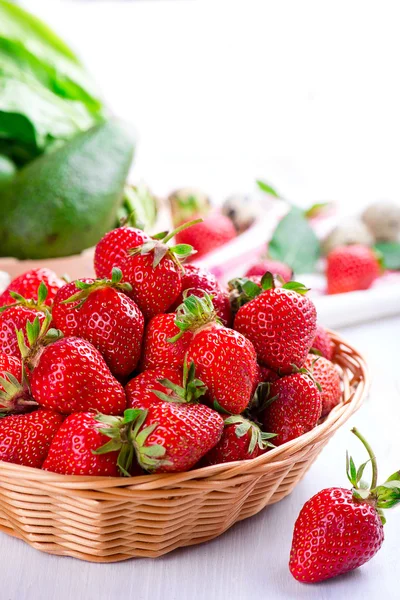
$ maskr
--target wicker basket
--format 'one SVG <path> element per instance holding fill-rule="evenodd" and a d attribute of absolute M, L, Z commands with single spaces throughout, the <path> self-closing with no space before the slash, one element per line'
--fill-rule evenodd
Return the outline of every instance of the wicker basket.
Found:
<path fill-rule="evenodd" d="M 333 434 L 352 414 L 360 405 L 368 388 L 368 373 L 363 359 L 358 352 L 332 332 L 331 336 L 336 348 L 335 362 L 342 368 L 344 390 L 342 403 L 333 410 L 326 419 L 312 431 L 253 460 L 208 467 L 183 473 L 119 478 L 64 476 L 22 466 L 0 462 L 0 530 L 23 539 L 33 547 L 52 554 L 67 555 L 94 562 L 113 562 L 135 557 L 157 557 L 180 547 L 204 542 L 221 534 L 238 521 L 245 519 L 287 496 L 304 475 Z"/>

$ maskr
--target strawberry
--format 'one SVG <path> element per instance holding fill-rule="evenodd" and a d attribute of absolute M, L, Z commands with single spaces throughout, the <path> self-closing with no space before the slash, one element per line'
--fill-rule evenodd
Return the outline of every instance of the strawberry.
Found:
<path fill-rule="evenodd" d="M 308 369 L 312 375 L 314 379 L 321 387 L 322 412 L 321 417 L 326 416 L 336 405 L 340 403 L 342 397 L 341 382 L 339 374 L 334 364 L 330 361 L 322 357 L 315 356 L 314 354 L 309 354 L 304 364 L 304 368 Z"/>
<path fill-rule="evenodd" d="M 113 451 L 108 453 L 95 455 L 94 451 L 110 440 L 98 430 L 101 426 L 92 413 L 88 412 L 78 412 L 68 416 L 58 430 L 51 444 L 42 468 L 46 470 L 67 475 L 110 476 L 117 477 L 119 473 L 117 465 L 118 451 Z"/>
<path fill-rule="evenodd" d="M 183 301 L 183 292 L 189 289 L 191 295 L 202 297 L 206 291 L 212 297 L 213 303 L 217 315 L 225 326 L 229 326 L 231 319 L 231 312 L 229 298 L 228 294 L 222 289 L 215 275 L 205 269 L 190 264 L 184 266 L 184 273 L 182 276 L 182 292 L 170 310 L 175 310 Z"/>
<path fill-rule="evenodd" d="M 289 566 L 291 572 L 294 578 L 303 583 L 314 583 L 334 577 L 355 569 L 369 561 L 379 551 L 384 539 L 383 526 L 385 522 L 383 509 L 392 507 L 400 502 L 400 471 L 395 472 L 383 485 L 377 486 L 377 468 L 376 459 L 369 445 L 360 433 L 353 427 L 352 432 L 361 440 L 368 452 L 372 466 L 372 480 L 370 489 L 360 481 L 368 461 L 357 470 L 352 459 L 347 459 L 347 474 L 354 489 L 334 488 L 324 489 L 312 497 L 303 507 L 295 523 Z"/>
<path fill-rule="evenodd" d="M 152 473 L 180 472 L 189 470 L 208 452 L 216 445 L 221 437 L 224 423 L 220 414 L 214 410 L 202 404 L 182 403 L 171 401 L 163 401 L 150 405 L 146 410 L 136 409 L 127 409 L 122 417 L 105 417 L 100 415 L 96 418 L 107 425 L 99 431 L 111 438 L 110 442 L 97 450 L 95 454 L 102 454 L 117 449 L 121 451 L 118 461 L 119 467 L 123 474 L 128 475 L 134 452 L 140 466 L 145 470 Z"/>
<path fill-rule="evenodd" d="M 79 299 L 74 302 L 67 302 L 70 298 L 78 292 L 76 281 L 72 281 L 59 290 L 56 295 L 52 308 L 52 314 L 54 323 L 59 330 L 66 336 L 76 336 L 78 330 L 79 312 L 75 309 L 80 303 Z M 94 283 L 95 279 L 88 278 L 80 280 L 81 283 L 90 284 Z"/>
<path fill-rule="evenodd" d="M 184 300 L 183 293 L 188 289 L 191 295 L 202 297 L 206 291 L 212 298 L 214 307 L 219 318 L 224 325 L 228 325 L 231 319 L 230 303 L 228 294 L 223 290 L 214 274 L 201 267 L 190 264 L 184 266 L 184 272 L 182 276 L 182 292 L 171 309 L 175 311 Z"/>
<path fill-rule="evenodd" d="M 166 388 L 160 383 L 160 380 L 166 379 L 179 386 L 182 379 L 182 371 L 166 368 L 156 368 L 144 371 L 140 374 L 132 379 L 125 387 L 127 402 L 127 408 L 146 408 L 152 404 L 160 402 L 155 392 L 167 392 Z"/>
<path fill-rule="evenodd" d="M 129 227 L 119 227 L 107 233 L 98 243 L 95 250 L 94 265 L 96 276 L 101 279 L 110 278 L 112 274 L 113 267 L 121 268 L 122 264 L 127 256 L 127 251 L 131 248 L 137 247 L 150 240 L 150 237 L 140 229 Z"/>
<path fill-rule="evenodd" d="M 281 374 L 287 374 L 293 371 L 293 367 L 301 368 L 311 347 L 316 331 L 316 310 L 312 301 L 303 295 L 308 291 L 303 285 L 295 282 L 290 282 L 281 287 L 274 287 L 273 276 L 268 272 L 262 281 L 262 289 L 252 282 L 244 283 L 250 298 L 254 293 L 254 298 L 242 306 L 237 312 L 234 322 L 234 328 L 252 342 L 256 351 L 259 362 Z"/>
<path fill-rule="evenodd" d="M 196 259 L 200 258 L 235 238 L 237 234 L 231 219 L 220 213 L 215 212 L 210 215 L 206 216 L 203 221 L 176 234 L 176 240 L 177 244 L 189 245 L 194 247 L 197 251 Z"/>
<path fill-rule="evenodd" d="M 5 374 L 11 374 L 15 378 L 21 383 L 22 369 L 22 364 L 20 359 L 6 353 L 0 352 L 0 377 L 4 377 Z M 4 388 L 0 385 L 0 392 L 4 391 Z"/>
<path fill-rule="evenodd" d="M 0 347 L 2 352 L 9 355 L 20 358 L 21 355 L 19 350 L 16 331 L 19 330 L 24 330 L 25 342 L 28 340 L 25 334 L 27 323 L 32 323 L 37 316 L 41 325 L 44 322 L 45 318 L 44 312 L 21 305 L 11 306 L 2 312 L 0 312 Z"/>
<path fill-rule="evenodd" d="M 9 413 L 25 412 L 33 407 L 37 407 L 37 403 L 32 398 L 26 385 L 22 385 L 22 380 L 23 370 L 21 360 L 13 356 L 0 352 L 0 416 Z"/>
<path fill-rule="evenodd" d="M 186 332 L 174 343 L 167 341 L 178 335 L 180 330 L 175 324 L 176 315 L 172 313 L 160 314 L 152 318 L 147 325 L 144 336 L 141 363 L 141 368 L 144 370 L 167 367 L 174 368 L 178 368 L 182 367 L 187 349 L 192 336 L 190 331 Z"/>
<path fill-rule="evenodd" d="M 28 414 L 14 415 L 7 416 L 0 420 L 0 460 L 7 462 L 31 467 L 40 468 L 46 456 L 52 440 L 56 433 L 62 423 L 63 418 L 61 415 L 49 410 L 37 410 Z"/>
<path fill-rule="evenodd" d="M 58 277 L 53 271 L 47 268 L 37 268 L 26 272 L 12 280 L 8 287 L 0 296 L 0 306 L 9 305 L 15 302 L 15 294 L 30 300 L 38 300 L 38 291 L 40 283 L 44 283 L 48 291 L 47 297 L 45 299 L 45 304 L 50 306 L 59 288 L 65 285 L 66 282 Z M 10 295 L 12 291 L 14 295 Z"/>
<path fill-rule="evenodd" d="M 56 326 L 65 333 L 83 338 L 95 346 L 102 354 L 113 375 L 120 377 L 128 376 L 136 367 L 139 360 L 144 327 L 144 318 L 134 301 L 127 297 L 124 291 L 130 291 L 130 284 L 121 284 L 122 272 L 117 268 L 113 268 L 111 280 L 105 279 L 92 282 L 75 281 L 75 292 L 65 299 L 64 287 L 59 292 L 63 300 L 56 296 L 54 303 L 53 319 Z"/>
<path fill-rule="evenodd" d="M 257 385 L 261 383 L 272 383 L 280 378 L 278 374 L 267 367 L 258 364 L 257 381 L 256 380 Z"/>
<path fill-rule="evenodd" d="M 327 290 L 328 294 L 334 294 L 366 289 L 370 288 L 373 283 L 381 274 L 381 267 L 377 256 L 371 248 L 359 245 L 351 245 L 338 247 L 331 251 L 327 257 L 327 266 L 326 270 L 327 282 Z"/>
<path fill-rule="evenodd" d="M 252 459 L 266 452 L 268 448 L 274 446 L 268 441 L 275 435 L 262 432 L 257 424 L 239 415 L 233 415 L 225 419 L 222 437 L 215 447 L 207 454 L 202 462 L 202 466 Z"/>
<path fill-rule="evenodd" d="M 258 276 L 263 276 L 267 272 L 271 272 L 275 276 L 281 277 L 284 283 L 285 283 L 291 280 L 293 275 L 292 269 L 289 266 L 282 262 L 269 259 L 263 259 L 256 263 L 251 266 L 245 273 L 245 277 Z"/>
<path fill-rule="evenodd" d="M 164 232 L 145 242 L 130 249 L 126 258 L 121 265 L 124 278 L 132 287 L 131 297 L 135 300 L 146 320 L 150 320 L 155 315 L 166 312 L 179 296 L 182 290 L 182 276 L 183 268 L 180 262 L 195 252 L 192 247 L 186 244 L 181 244 L 171 247 L 167 247 L 167 242 L 180 231 L 193 225 L 191 223 L 187 223 L 170 233 Z"/>
<path fill-rule="evenodd" d="M 30 376 L 31 391 L 34 398 L 41 406 L 67 414 L 74 412 L 82 412 L 94 409 L 110 414 L 120 414 L 125 408 L 126 400 L 123 387 L 112 375 L 99 351 L 91 344 L 85 340 L 74 337 L 70 337 L 59 340 L 44 348 Z"/>
<path fill-rule="evenodd" d="M 334 351 L 334 345 L 329 336 L 326 330 L 321 326 L 317 325 L 316 335 L 312 343 L 311 351 L 316 354 L 320 354 L 325 358 L 331 361 L 333 359 Z"/>
<path fill-rule="evenodd" d="M 206 292 L 202 299 L 195 296 L 186 296 L 176 315 L 176 324 L 181 331 L 176 337 L 171 340 L 172 343 L 187 331 L 193 331 L 193 336 L 187 349 L 187 359 L 188 363 L 194 362 L 199 379 L 204 382 L 208 389 L 206 397 L 210 403 L 219 405 L 223 410 L 235 414 L 241 413 L 249 404 L 257 378 L 257 364 L 255 351 L 253 345 L 241 334 L 225 327 L 216 321 L 216 314 L 210 297 Z"/>
<path fill-rule="evenodd" d="M 100 410 L 108 414 L 119 414 L 125 409 L 126 399 L 123 387 L 112 375 L 99 351 L 91 344 L 85 340 L 75 337 L 60 338 L 61 332 L 49 328 L 49 316 L 40 328 L 38 317 L 33 324 L 27 325 L 27 334 L 30 348 L 24 343 L 22 330 L 18 332 L 18 339 L 33 398 L 43 407 L 57 411 L 63 414 L 69 414 L 73 412 L 85 412 L 91 409 Z"/>
<path fill-rule="evenodd" d="M 321 416 L 322 404 L 321 395 L 316 384 L 309 376 L 301 373 L 296 373 L 281 378 L 270 385 L 268 404 L 262 417 L 264 429 L 277 434 L 274 443 L 280 445 L 309 431 L 316 426 Z"/>

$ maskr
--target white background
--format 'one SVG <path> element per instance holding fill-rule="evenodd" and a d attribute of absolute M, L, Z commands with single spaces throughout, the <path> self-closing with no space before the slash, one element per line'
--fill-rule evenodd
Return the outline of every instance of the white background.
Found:
<path fill-rule="evenodd" d="M 31 0 L 23 3 L 46 19 L 81 55 L 115 112 L 133 122 L 140 136 L 134 176 L 145 178 L 161 194 L 179 185 L 195 184 L 211 191 L 217 201 L 232 191 L 252 189 L 255 177 L 263 177 L 275 184 L 283 194 L 305 203 L 320 199 L 337 200 L 349 212 L 368 202 L 385 197 L 400 200 L 400 96 L 399 73 L 400 39 L 398 28 L 400 7 L 397 0 L 264 0 L 190 1 L 147 0 L 135 2 L 68 2 Z"/>
<path fill-rule="evenodd" d="M 400 116 L 398 1 L 298 1 L 228 2 L 155 1 L 131 2 L 65 2 L 32 0 L 24 4 L 43 16 L 81 54 L 115 112 L 133 121 L 140 136 L 134 175 L 145 179 L 161 194 L 173 187 L 190 184 L 202 186 L 218 200 L 231 191 L 252 189 L 256 176 L 273 182 L 283 194 L 306 204 L 319 199 L 337 199 L 345 212 L 357 211 L 367 202 L 382 197 L 400 198 L 399 158 Z M 361 411 L 335 437 L 291 497 L 241 524 L 209 544 L 182 550 L 157 560 L 139 560 L 113 565 L 92 565 L 72 559 L 46 556 L 1 533 L 0 544 L 1 600 L 96 600 L 123 598 L 138 600 L 246 600 L 251 598 L 352 599 L 398 598 L 398 577 L 400 513 L 389 515 L 384 548 L 369 565 L 343 578 L 312 587 L 300 585 L 291 578 L 287 566 L 293 523 L 304 501 L 323 487 L 346 484 L 343 457 L 348 446 L 361 461 L 364 453 L 348 431 L 355 423 L 370 440 L 380 459 L 382 476 L 399 469 L 400 378 L 398 369 L 400 318 L 396 318 L 343 330 L 343 334 L 366 354 L 374 379 L 371 396 Z"/>

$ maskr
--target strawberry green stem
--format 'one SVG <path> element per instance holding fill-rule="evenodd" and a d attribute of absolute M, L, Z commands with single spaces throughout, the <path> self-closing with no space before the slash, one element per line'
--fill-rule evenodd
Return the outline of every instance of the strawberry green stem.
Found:
<path fill-rule="evenodd" d="M 190 227 L 203 221 L 203 219 L 199 218 L 200 219 L 193 220 L 185 223 L 181 225 L 168 234 L 162 241 L 164 244 L 166 243 L 176 235 L 182 231 L 189 228 Z"/>
<path fill-rule="evenodd" d="M 377 462 L 376 457 L 371 447 L 362 434 L 354 427 L 351 431 L 362 443 L 367 451 L 371 461 L 372 471 L 372 476 L 371 489 L 373 490 L 377 487 L 378 471 Z"/>

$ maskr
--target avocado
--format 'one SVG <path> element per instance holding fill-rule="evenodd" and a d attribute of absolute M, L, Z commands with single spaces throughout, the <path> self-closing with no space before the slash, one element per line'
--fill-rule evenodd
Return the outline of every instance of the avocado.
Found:
<path fill-rule="evenodd" d="M 9 182 L 14 176 L 16 172 L 16 168 L 13 162 L 6 156 L 0 154 L 0 186 L 5 184 Z"/>
<path fill-rule="evenodd" d="M 125 123 L 111 118 L 76 136 L 59 148 L 34 160 L 18 172 L 14 178 L 0 189 L 0 256 L 11 256 L 21 259 L 37 259 L 74 255 L 97 243 L 101 236 L 115 225 L 117 213 L 122 203 L 124 188 L 134 153 L 134 141 Z"/>

